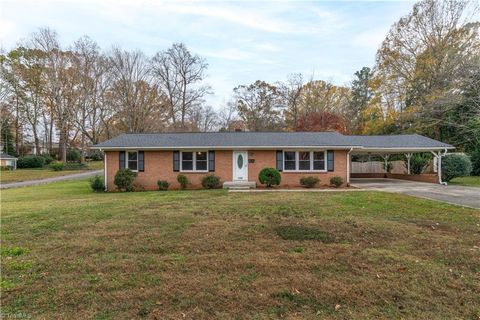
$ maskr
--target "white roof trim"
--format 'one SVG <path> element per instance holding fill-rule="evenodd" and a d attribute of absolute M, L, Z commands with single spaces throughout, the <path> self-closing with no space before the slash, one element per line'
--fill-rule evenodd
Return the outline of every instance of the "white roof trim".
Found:
<path fill-rule="evenodd" d="M 287 149 L 285 148 L 294 149 L 341 149 L 339 150 L 354 148 L 362 148 L 357 146 L 196 146 L 168 147 L 98 147 L 92 146 L 91 149 L 108 150 L 133 150 L 137 149 L 142 150 L 187 150 L 185 149 L 194 150 L 270 150 Z"/>
<path fill-rule="evenodd" d="M 91 149 L 108 150 L 116 151 L 117 150 L 268 150 L 291 149 L 321 149 L 344 150 L 352 149 L 363 153 L 374 152 L 407 152 L 439 150 L 451 149 L 455 149 L 455 147 L 409 147 L 403 148 L 381 147 L 375 147 L 375 148 L 359 146 L 201 146 L 163 147 L 138 147 L 140 146 L 132 147 L 98 147 L 92 146 Z"/>

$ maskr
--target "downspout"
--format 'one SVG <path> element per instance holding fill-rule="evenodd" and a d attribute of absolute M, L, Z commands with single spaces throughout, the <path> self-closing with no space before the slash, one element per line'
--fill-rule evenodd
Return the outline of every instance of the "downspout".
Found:
<path fill-rule="evenodd" d="M 353 150 L 353 147 L 351 147 L 349 151 L 347 153 L 347 186 L 351 185 L 350 184 L 350 164 L 351 160 L 350 158 L 350 154 Z"/>
<path fill-rule="evenodd" d="M 432 151 L 432 153 L 437 159 L 437 168 L 438 178 L 439 184 L 447 186 L 447 182 L 443 182 L 442 179 L 442 163 L 441 159 L 447 154 L 448 150 L 448 149 L 445 148 L 443 153 L 443 155 L 441 150 L 438 151 L 438 154 Z"/>
<path fill-rule="evenodd" d="M 104 152 L 104 191 L 106 192 L 108 191 L 107 188 L 108 183 L 107 178 L 107 154 L 108 153 Z M 98 150 L 101 152 L 104 150 L 100 149 Z"/>

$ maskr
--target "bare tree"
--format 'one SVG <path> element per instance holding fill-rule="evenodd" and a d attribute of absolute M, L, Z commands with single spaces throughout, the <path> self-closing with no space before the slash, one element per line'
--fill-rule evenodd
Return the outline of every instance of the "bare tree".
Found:
<path fill-rule="evenodd" d="M 300 104 L 302 91 L 304 87 L 304 83 L 302 74 L 298 73 L 288 75 L 286 83 L 279 83 L 278 86 L 280 94 L 283 100 L 286 107 L 285 112 L 285 120 L 287 128 L 293 131 L 298 122 L 300 114 Z"/>
<path fill-rule="evenodd" d="M 192 130 L 198 130 L 202 132 L 206 132 L 213 131 L 218 125 L 219 121 L 218 116 L 214 109 L 210 106 L 205 106 L 198 109 L 192 114 L 191 118 Z"/>
<path fill-rule="evenodd" d="M 218 121 L 219 129 L 223 131 L 231 131 L 232 129 L 232 124 L 236 123 L 238 121 L 237 106 L 235 102 L 236 101 L 231 100 L 231 101 L 226 102 L 223 106 L 218 115 Z"/>
<path fill-rule="evenodd" d="M 108 93 L 110 102 L 114 108 L 117 115 L 117 120 L 121 122 L 123 129 L 128 132 L 147 132 L 159 127 L 164 121 L 163 115 L 164 100 L 160 95 L 155 85 L 151 85 L 152 81 L 149 61 L 143 53 L 138 51 L 131 52 L 122 50 L 118 48 L 114 48 L 109 56 L 110 68 L 112 79 L 112 85 Z"/>
<path fill-rule="evenodd" d="M 267 83 L 263 81 L 257 80 L 256 82 L 250 85 L 242 85 L 234 88 L 234 97 L 237 102 L 237 109 L 239 116 L 244 122 L 247 128 L 252 131 L 280 130 L 283 126 L 282 119 L 282 105 L 280 99 L 280 95 L 276 86 Z"/>
<path fill-rule="evenodd" d="M 87 139 L 90 144 L 98 143 L 99 136 L 102 132 L 103 127 L 102 116 L 106 111 L 106 107 L 103 103 L 103 96 L 108 87 L 109 83 L 108 65 L 107 60 L 100 52 L 98 45 L 88 37 L 82 37 L 74 43 L 73 51 L 75 55 L 74 66 L 76 73 L 78 85 L 78 98 L 75 110 L 74 124 L 81 134 L 80 143 L 82 151 L 82 161 L 86 153 L 86 147 Z"/>
<path fill-rule="evenodd" d="M 68 144 L 72 118 L 74 114 L 74 106 L 76 102 L 75 79 L 72 69 L 72 65 L 73 55 L 69 52 L 62 51 L 58 40 L 58 36 L 56 32 L 47 28 L 42 28 L 31 36 L 31 44 L 35 49 L 42 50 L 45 54 L 45 66 L 44 78 L 46 83 L 44 92 L 46 99 L 46 103 L 49 114 L 50 123 L 47 129 L 49 132 L 49 149 L 52 153 L 53 129 L 53 122 L 54 120 L 59 131 L 59 156 L 62 161 L 66 162 L 67 156 L 67 146 Z"/>
<path fill-rule="evenodd" d="M 158 88 L 162 95 L 166 97 L 169 110 L 169 117 L 175 129 L 185 130 L 188 115 L 200 110 L 206 96 L 211 93 L 211 88 L 207 85 L 201 84 L 205 77 L 205 73 L 208 65 L 202 58 L 197 55 L 192 55 L 183 43 L 174 43 L 172 47 L 165 51 L 158 52 L 153 59 L 152 64 L 152 71 Z"/>

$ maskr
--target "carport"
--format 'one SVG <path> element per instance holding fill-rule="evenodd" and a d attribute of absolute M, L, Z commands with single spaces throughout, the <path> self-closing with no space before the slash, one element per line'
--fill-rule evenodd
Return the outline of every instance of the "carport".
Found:
<path fill-rule="evenodd" d="M 374 178 L 386 178 L 445 184 L 442 180 L 441 166 L 442 158 L 447 154 L 448 150 L 454 149 L 454 147 L 448 144 L 419 135 L 414 134 L 412 135 L 371 136 L 350 136 L 353 142 L 359 146 L 351 149 L 348 154 L 348 158 L 347 173 L 350 181 L 351 179 Z M 433 155 L 433 161 L 435 170 L 435 174 L 425 174 L 415 175 L 411 174 L 410 159 L 414 153 L 429 153 Z M 365 157 L 369 159 L 373 156 L 379 156 L 383 161 L 383 168 L 374 172 L 366 172 L 360 173 L 353 171 L 352 158 L 356 156 Z M 388 172 L 388 161 L 394 155 L 402 155 L 407 159 L 405 169 L 403 173 L 392 173 Z"/>

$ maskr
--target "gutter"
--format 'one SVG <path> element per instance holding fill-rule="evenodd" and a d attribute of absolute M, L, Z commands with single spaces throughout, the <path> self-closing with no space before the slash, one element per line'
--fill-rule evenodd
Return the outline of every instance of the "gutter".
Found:
<path fill-rule="evenodd" d="M 442 185 L 447 186 L 447 182 L 443 182 L 442 179 L 441 172 L 442 174 L 441 170 L 442 172 L 441 165 L 441 158 L 445 156 L 447 154 L 448 150 L 449 149 L 445 148 L 443 154 L 442 154 L 440 150 L 439 153 L 439 166 L 440 170 L 438 171 L 440 171 L 439 178 L 439 183 Z"/>
<path fill-rule="evenodd" d="M 444 148 L 443 154 L 441 149 L 440 151 L 439 149 L 438 154 L 433 151 L 430 152 L 438 159 L 437 162 L 437 166 L 438 180 L 440 185 L 442 185 L 447 186 L 447 182 L 442 181 L 442 163 L 441 159 L 447 154 L 449 148 Z"/>

